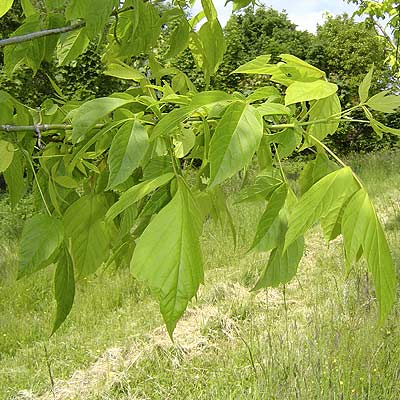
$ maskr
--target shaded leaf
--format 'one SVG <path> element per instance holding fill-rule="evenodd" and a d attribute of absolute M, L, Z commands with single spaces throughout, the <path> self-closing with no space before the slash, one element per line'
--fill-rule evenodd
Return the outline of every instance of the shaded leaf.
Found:
<path fill-rule="evenodd" d="M 108 163 L 110 171 L 107 189 L 111 189 L 125 181 L 139 165 L 148 148 L 149 140 L 147 132 L 144 126 L 139 122 L 135 120 L 127 122 L 119 128 L 113 139 L 108 156 Z"/>
<path fill-rule="evenodd" d="M 360 249 L 361 248 L 368 264 L 368 267 L 372 274 L 378 303 L 380 320 L 383 321 L 387 316 L 391 309 L 395 299 L 396 283 L 396 276 L 392 258 L 390 252 L 382 227 L 367 193 L 364 189 L 360 189 L 352 198 L 345 209 L 343 217 L 342 228 L 346 253 L 349 262 L 351 263 L 357 260 Z"/>
<path fill-rule="evenodd" d="M 56 53 L 59 66 L 63 66 L 69 63 L 77 58 L 81 54 L 86 50 L 90 42 L 89 38 L 87 37 L 85 29 L 81 29 L 73 31 L 61 35 L 57 45 Z"/>
<path fill-rule="evenodd" d="M 13 144 L 9 142 L 4 140 L 0 140 L 0 173 L 5 171 L 9 167 L 12 162 L 15 150 Z"/>
<path fill-rule="evenodd" d="M 52 263 L 55 254 L 63 240 L 64 236 L 64 229 L 61 221 L 54 217 L 46 215 L 36 215 L 26 221 L 23 229 L 20 243 L 19 260 L 19 266 L 18 277 L 20 278 L 31 274 L 44 268 Z"/>
<path fill-rule="evenodd" d="M 53 325 L 52 334 L 54 334 L 65 320 L 70 312 L 74 301 L 75 293 L 75 281 L 73 263 L 70 255 L 67 249 L 64 249 L 61 255 L 59 256 L 55 273 L 54 281 L 55 297 L 57 303 L 56 316 Z"/>
<path fill-rule="evenodd" d="M 262 240 L 268 233 L 275 222 L 279 217 L 280 210 L 282 209 L 285 203 L 288 191 L 287 184 L 280 184 L 273 192 L 268 202 L 267 206 L 258 223 L 257 230 L 250 249 L 257 247 Z"/>
<path fill-rule="evenodd" d="M 281 284 L 287 284 L 296 274 L 298 265 L 302 257 L 304 249 L 304 238 L 302 236 L 298 238 L 283 252 L 283 245 L 281 244 L 271 252 L 267 265 L 252 291 L 267 287 L 277 287 Z"/>
<path fill-rule="evenodd" d="M 373 73 L 374 71 L 374 67 L 372 67 L 368 73 L 366 75 L 361 83 L 359 87 L 358 94 L 359 92 L 360 103 L 365 103 L 368 98 L 368 96 L 372 80 Z"/>
<path fill-rule="evenodd" d="M 358 188 L 358 186 L 353 177 L 350 167 L 345 167 L 327 175 L 314 184 L 300 199 L 294 207 L 288 219 L 288 230 L 286 234 L 284 251 L 299 237 L 303 235 L 311 226 L 321 218 L 336 209 L 340 209 L 344 203 Z"/>
<path fill-rule="evenodd" d="M 88 101 L 70 114 L 69 117 L 72 117 L 72 126 L 73 124 L 72 139 L 74 143 L 75 143 L 91 129 L 101 120 L 116 109 L 132 102 L 134 100 L 109 97 L 104 97 Z"/>
<path fill-rule="evenodd" d="M 66 211 L 63 218 L 66 237 L 70 240 L 71 245 L 70 250 L 76 272 L 79 278 L 84 278 L 95 272 L 108 258 L 110 238 L 104 222 L 103 218 L 107 210 L 103 197 L 99 195 L 86 195 L 73 203 Z"/>
<path fill-rule="evenodd" d="M 146 181 L 132 187 L 122 194 L 120 198 L 117 202 L 113 204 L 106 214 L 106 220 L 110 221 L 113 219 L 126 209 L 159 187 L 164 185 L 170 181 L 174 177 L 174 173 L 167 173 L 148 181 Z"/>

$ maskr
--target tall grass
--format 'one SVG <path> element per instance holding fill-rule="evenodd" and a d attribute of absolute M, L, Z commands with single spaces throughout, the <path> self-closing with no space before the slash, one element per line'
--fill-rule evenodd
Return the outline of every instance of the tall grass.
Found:
<path fill-rule="evenodd" d="M 374 292 L 365 265 L 361 262 L 345 277 L 340 239 L 327 248 L 317 227 L 308 235 L 306 251 L 296 278 L 284 287 L 254 293 L 250 291 L 267 259 L 267 254 L 246 254 L 262 205 L 232 205 L 239 238 L 238 247 L 234 247 L 228 233 L 210 222 L 205 225 L 203 244 L 206 272 L 206 285 L 177 329 L 176 344 L 171 343 L 163 330 L 158 329 L 162 324 L 157 305 L 149 296 L 147 290 L 133 279 L 126 270 L 106 270 L 79 284 L 76 303 L 68 321 L 52 338 L 48 339 L 54 310 L 52 287 L 52 270 L 41 271 L 31 279 L 15 281 L 16 255 L 16 239 L 24 216 L 29 214 L 29 204 L 14 217 L 4 199 L 0 204 L 2 222 L 0 247 L 9 249 L 1 255 L 0 302 L 0 399 L 22 398 L 22 390 L 51 395 L 48 361 L 56 380 L 66 380 L 58 386 L 68 385 L 68 380 L 75 370 L 89 368 L 108 348 L 120 348 L 123 360 L 117 374 L 107 377 L 108 385 L 92 383 L 91 389 L 60 398 L 99 399 L 379 399 L 396 400 L 400 398 L 400 344 L 399 303 L 383 326 L 377 326 Z M 354 156 L 347 159 L 373 194 L 398 266 L 400 185 L 400 155 L 395 152 L 374 155 Z M 291 174 L 296 175 L 302 164 L 285 165 Z M 44 349 L 45 344 L 48 350 L 48 359 Z"/>

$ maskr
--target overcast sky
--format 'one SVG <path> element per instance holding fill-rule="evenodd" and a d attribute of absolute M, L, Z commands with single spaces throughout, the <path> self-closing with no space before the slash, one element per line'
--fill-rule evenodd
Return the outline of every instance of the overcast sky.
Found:
<path fill-rule="evenodd" d="M 333 15 L 342 14 L 344 11 L 351 15 L 355 8 L 354 4 L 348 4 L 342 0 L 259 0 L 268 7 L 270 6 L 279 11 L 285 10 L 287 12 L 289 19 L 297 25 L 302 30 L 306 30 L 315 33 L 317 24 L 323 23 L 323 16 L 326 11 Z M 218 12 L 219 19 L 222 25 L 225 25 L 231 13 L 231 2 L 225 7 L 224 5 L 227 0 L 213 0 Z M 195 13 L 198 8 L 199 0 L 197 0 L 194 10 Z"/>

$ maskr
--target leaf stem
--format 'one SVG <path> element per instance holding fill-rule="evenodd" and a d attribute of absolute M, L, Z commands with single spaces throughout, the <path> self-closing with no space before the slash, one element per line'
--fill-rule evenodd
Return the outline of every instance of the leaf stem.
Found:
<path fill-rule="evenodd" d="M 343 162 L 331 149 L 318 139 L 312 135 L 310 134 L 306 134 L 306 135 L 326 150 L 328 154 L 330 154 L 335 160 L 338 164 L 345 168 L 349 166 Z M 364 188 L 364 186 L 359 177 L 355 174 L 353 170 L 351 170 L 354 178 L 357 182 L 359 184 L 360 188 Z"/>
<path fill-rule="evenodd" d="M 32 170 L 33 175 L 41 197 L 44 204 L 46 210 L 49 216 L 51 216 L 51 213 L 46 201 L 41 187 L 38 179 L 31 159 L 28 153 L 25 149 L 21 149 L 21 150 L 28 162 Z"/>
<path fill-rule="evenodd" d="M 288 184 L 288 182 L 285 173 L 284 173 L 281 161 L 278 150 L 275 143 L 272 143 L 275 151 L 275 153 L 277 157 L 278 162 L 281 174 L 282 177 L 284 181 Z"/>

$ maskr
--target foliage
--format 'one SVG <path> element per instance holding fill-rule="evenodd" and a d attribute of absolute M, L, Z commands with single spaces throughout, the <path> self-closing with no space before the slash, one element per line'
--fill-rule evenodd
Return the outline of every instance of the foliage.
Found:
<path fill-rule="evenodd" d="M 280 54 L 289 53 L 303 59 L 307 59 L 308 50 L 312 42 L 312 33 L 296 30 L 296 25 L 291 22 L 285 13 L 261 6 L 256 9 L 248 6 L 243 12 L 233 14 L 224 28 L 227 46 L 227 50 L 215 80 L 215 87 L 227 90 L 233 90 L 248 91 L 268 82 L 265 78 L 259 76 L 254 79 L 240 75 L 231 75 L 231 73 L 242 64 L 264 54 L 271 54 L 274 62 L 278 61 Z"/>
<path fill-rule="evenodd" d="M 372 73 L 365 77 L 360 88 L 360 102 L 352 109 L 342 110 L 335 83 L 329 82 L 323 71 L 293 55 L 285 54 L 261 56 L 236 69 L 235 74 L 270 75 L 269 81 L 286 88 L 283 96 L 274 86 L 266 86 L 246 95 L 215 90 L 198 92 L 188 76 L 177 68 L 169 68 L 160 63 L 155 52 L 162 27 L 169 24 L 179 28 L 179 34 L 169 36 L 173 56 L 188 47 L 198 68 L 202 68 L 206 88 L 222 63 L 225 46 L 224 36 L 211 0 L 202 0 L 203 12 L 189 20 L 179 5 L 160 13 L 155 4 L 142 0 L 128 0 L 121 4 L 113 0 L 102 0 L 104 13 L 95 13 L 97 2 L 70 1 L 67 6 L 56 0 L 47 0 L 38 8 L 24 2 L 25 22 L 16 30 L 14 41 L 4 46 L 5 71 L 10 74 L 23 64 L 36 72 L 42 63 L 55 55 L 61 63 L 67 58 L 75 59 L 86 50 L 89 39 L 104 44 L 101 48 L 107 75 L 130 81 L 133 85 L 124 91 L 82 102 L 66 99 L 57 84 L 51 83 L 58 97 L 45 100 L 39 111 L 25 106 L 3 90 L 0 95 L 1 148 L 7 160 L 3 167 L 12 205 L 16 205 L 31 184 L 38 211 L 26 224 L 21 239 L 19 277 L 26 276 L 56 263 L 55 294 L 58 305 L 53 331 L 58 328 L 71 309 L 77 282 L 92 275 L 105 265 L 130 264 L 132 274 L 147 285 L 157 300 L 170 335 L 203 281 L 203 266 L 199 240 L 204 222 L 210 216 L 224 225 L 227 221 L 236 240 L 236 233 L 222 187 L 233 176 L 248 168 L 256 156 L 260 169 L 259 182 L 247 189 L 241 201 L 260 198 L 268 203 L 257 228 L 256 251 L 270 252 L 270 261 L 265 265 L 256 288 L 286 283 L 295 275 L 303 250 L 303 236 L 314 223 L 321 221 L 328 242 L 340 234 L 344 234 L 346 257 L 350 263 L 364 255 L 374 280 L 381 321 L 388 315 L 395 296 L 394 266 L 382 229 L 360 180 L 322 141 L 337 130 L 339 123 L 355 109 L 361 110 L 379 136 L 386 132 L 399 134 L 399 130 L 386 126 L 374 118 L 373 111 L 392 113 L 400 106 L 400 97 L 385 92 L 370 96 Z M 282 169 L 281 160 L 297 150 L 311 148 L 318 154 L 301 176 L 308 188 L 300 198 L 295 194 Z M 357 230 L 348 229 L 346 216 L 360 212 L 361 203 L 363 225 Z M 125 63 L 135 56 L 142 56 L 147 68 L 136 69 Z M 47 28 L 56 29 L 54 34 L 32 39 L 29 35 Z M 327 159 L 329 154 L 341 167 L 333 169 Z M 200 165 L 194 172 L 187 166 Z M 66 25 L 68 32 L 58 33 Z"/>

